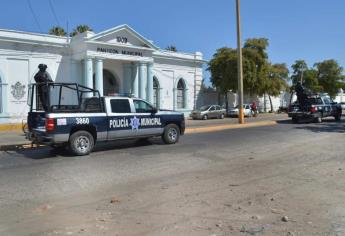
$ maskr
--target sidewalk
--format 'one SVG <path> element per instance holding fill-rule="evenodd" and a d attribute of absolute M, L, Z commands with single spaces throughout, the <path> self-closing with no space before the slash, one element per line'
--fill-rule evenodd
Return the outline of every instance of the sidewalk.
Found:
<path fill-rule="evenodd" d="M 238 118 L 213 119 L 207 120 L 196 120 L 186 119 L 186 134 L 197 133 L 218 131 L 226 129 L 232 129 L 253 127 L 257 126 L 261 126 L 274 125 L 279 120 L 284 120 L 288 119 L 287 114 L 261 114 L 256 118 L 245 118 L 245 125 L 238 125 Z M 20 130 L 14 130 L 12 131 L 0 131 L 0 151 L 7 147 L 13 147 L 27 145 L 32 143 L 26 139 L 24 133 Z"/>

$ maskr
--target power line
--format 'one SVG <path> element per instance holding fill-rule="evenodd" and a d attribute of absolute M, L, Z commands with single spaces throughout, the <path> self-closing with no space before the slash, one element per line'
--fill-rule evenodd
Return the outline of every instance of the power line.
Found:
<path fill-rule="evenodd" d="M 55 12 L 53 4 L 51 0 L 49 0 L 49 5 L 54 17 L 56 21 L 58 26 L 61 26 L 56 14 L 56 12 Z"/>
<path fill-rule="evenodd" d="M 42 33 L 43 33 L 42 29 L 39 23 L 37 16 L 36 16 L 32 7 L 31 2 L 30 0 L 27 0 L 28 6 L 34 19 L 37 26 L 41 34 Z"/>

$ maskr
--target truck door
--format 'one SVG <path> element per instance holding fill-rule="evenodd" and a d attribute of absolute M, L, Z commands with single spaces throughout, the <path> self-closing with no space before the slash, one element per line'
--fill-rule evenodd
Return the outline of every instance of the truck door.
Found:
<path fill-rule="evenodd" d="M 133 102 L 135 110 L 135 118 L 140 120 L 135 120 L 135 127 L 134 127 L 137 131 L 137 136 L 148 136 L 161 134 L 163 131 L 163 127 L 162 123 L 161 118 L 154 107 L 148 103 L 142 100 L 137 99 L 133 99 Z"/>
<path fill-rule="evenodd" d="M 323 99 L 324 103 L 324 113 L 323 115 L 324 117 L 329 116 L 331 115 L 332 109 L 331 102 L 329 98 L 328 97 L 324 97 Z"/>
<path fill-rule="evenodd" d="M 128 98 L 118 98 L 114 99 L 111 99 L 107 100 L 108 122 L 108 139 L 129 138 L 136 135 L 135 134 L 130 125 L 130 120 L 133 115 Z"/>

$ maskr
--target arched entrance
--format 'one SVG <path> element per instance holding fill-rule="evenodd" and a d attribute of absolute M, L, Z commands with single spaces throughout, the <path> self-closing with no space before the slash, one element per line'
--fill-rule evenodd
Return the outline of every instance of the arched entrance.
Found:
<path fill-rule="evenodd" d="M 119 93 L 119 84 L 116 78 L 109 70 L 105 69 L 103 69 L 103 95 L 106 96 L 111 96 L 117 94 L 115 93 Z M 95 74 L 93 77 L 93 86 L 95 89 Z"/>

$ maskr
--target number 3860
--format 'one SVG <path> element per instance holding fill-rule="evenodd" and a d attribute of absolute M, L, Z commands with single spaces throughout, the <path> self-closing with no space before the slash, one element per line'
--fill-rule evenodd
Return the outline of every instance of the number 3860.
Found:
<path fill-rule="evenodd" d="M 89 124 L 89 118 L 76 118 L 76 124 Z"/>

